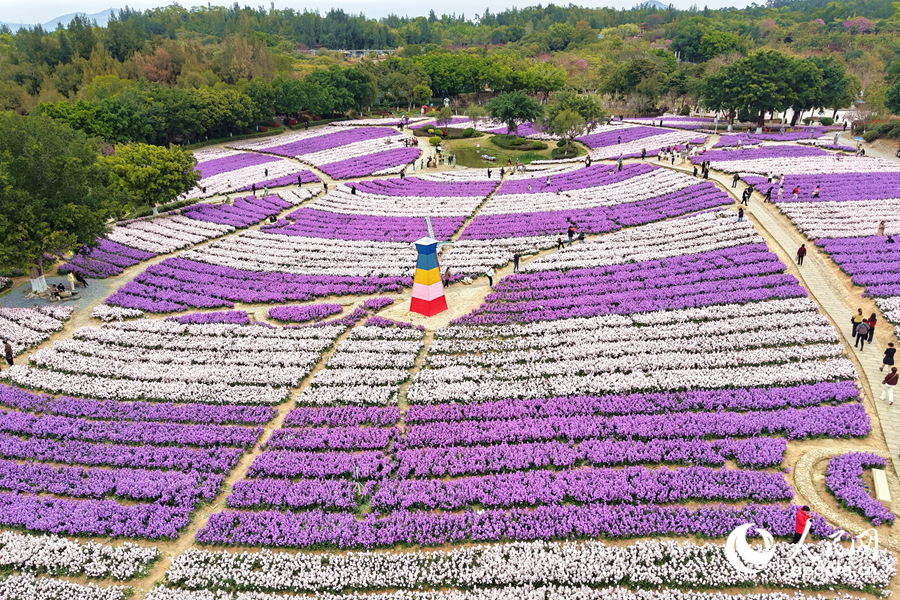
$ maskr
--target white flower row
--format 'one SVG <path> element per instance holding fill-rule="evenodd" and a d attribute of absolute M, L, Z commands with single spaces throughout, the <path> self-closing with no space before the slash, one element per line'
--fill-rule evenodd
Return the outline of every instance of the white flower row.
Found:
<path fill-rule="evenodd" d="M 852 201 L 797 202 L 781 202 L 777 204 L 779 210 L 789 217 L 799 231 L 811 239 L 826 238 L 868 236 L 876 236 L 880 221 L 885 221 L 884 233 L 892 235 L 900 234 L 900 220 L 897 216 L 900 212 L 900 198 Z"/>
<path fill-rule="evenodd" d="M 279 329 L 247 325 L 221 324 L 186 324 L 146 319 L 78 329 L 71 339 L 57 342 L 53 347 L 36 352 L 32 357 L 35 366 L 17 365 L 9 370 L 8 376 L 18 384 L 71 394 L 122 399 L 144 399 L 217 403 L 273 404 L 280 402 L 288 392 L 272 385 L 297 386 L 344 328 L 340 326 L 317 328 Z"/>
<path fill-rule="evenodd" d="M 265 137 L 257 140 L 245 141 L 229 146 L 239 151 L 243 150 L 260 151 L 265 152 L 267 149 L 292 143 L 334 133 L 335 131 L 326 127 L 315 127 L 317 128 L 294 131 L 271 137 Z M 209 160 L 204 155 L 204 160 Z M 233 150 L 230 152 L 240 153 Z"/>
<path fill-rule="evenodd" d="M 404 329 L 404 339 L 396 339 L 390 334 L 396 329 L 365 325 L 354 328 L 347 339 L 338 344 L 337 349 L 327 361 L 326 368 L 316 374 L 298 399 L 298 403 L 316 405 L 362 404 L 375 405 L 385 405 L 394 401 L 400 384 L 409 378 L 409 370 L 413 365 L 423 345 L 424 332 L 418 329 Z"/>
<path fill-rule="evenodd" d="M 529 272 L 579 268 L 653 260 L 669 257 L 701 253 L 751 243 L 765 243 L 749 221 L 737 222 L 736 214 L 726 211 L 712 211 L 689 217 L 664 221 L 631 228 L 566 248 L 560 251 L 523 264 L 523 270 Z"/>
<path fill-rule="evenodd" d="M 146 400 L 176 402 L 196 402 L 212 404 L 249 404 L 270 405 L 279 404 L 288 396 L 288 390 L 265 386 L 187 383 L 183 382 L 167 382 L 112 379 L 33 368 L 26 365 L 16 365 L 7 370 L 7 376 L 18 385 L 46 390 L 55 393 L 122 400 Z"/>
<path fill-rule="evenodd" d="M 825 360 L 816 359 L 785 363 L 715 368 L 685 368 L 665 369 L 651 365 L 645 370 L 636 370 L 628 373 L 610 372 L 579 376 L 569 374 L 557 375 L 540 375 L 536 378 L 501 380 L 491 376 L 476 380 L 470 379 L 435 386 L 426 382 L 425 370 L 419 372 L 406 393 L 410 403 L 481 402 L 512 398 L 538 398 L 567 395 L 594 395 L 640 391 L 663 391 L 697 389 L 717 389 L 737 387 L 782 386 L 857 378 L 857 371 L 851 362 L 844 358 L 832 358 Z M 776 357 L 789 360 L 787 356 Z"/>
<path fill-rule="evenodd" d="M 449 267 L 452 273 L 481 275 L 491 267 L 497 268 L 507 264 L 512 260 L 513 254 L 517 251 L 524 255 L 537 253 L 541 250 L 555 246 L 559 236 L 533 236 L 529 237 L 515 237 L 490 240 L 461 240 L 446 248 L 440 258 L 440 265 L 442 269 Z"/>
<path fill-rule="evenodd" d="M 643 150 L 647 150 L 649 159 L 651 152 L 667 146 L 683 146 L 698 135 L 694 132 L 682 130 L 677 131 L 661 129 L 661 134 L 643 138 L 629 142 L 625 142 L 593 149 L 590 154 L 592 160 L 609 159 L 616 159 L 621 156 L 626 156 L 638 154 Z"/>
<path fill-rule="evenodd" d="M 336 213 L 362 215 L 408 217 L 443 217 L 466 216 L 472 214 L 485 198 L 482 196 L 450 196 L 446 197 L 434 196 L 401 196 L 386 194 L 373 194 L 358 190 L 353 195 L 349 184 L 339 184 L 325 196 L 310 204 L 310 208 Z"/>
<path fill-rule="evenodd" d="M 356 119 L 337 121 L 328 124 L 332 127 L 349 127 L 382 126 L 392 126 L 384 124 L 399 121 L 402 117 L 396 117 L 373 118 L 363 119 Z M 410 117 L 409 122 L 410 127 L 414 127 L 415 123 L 424 121 L 425 117 Z"/>
<path fill-rule="evenodd" d="M 426 588 L 533 585 L 610 586 L 625 583 L 641 587 L 666 585 L 684 587 L 724 588 L 754 586 L 791 587 L 806 589 L 816 587 L 883 588 L 889 585 L 896 568 L 896 557 L 882 547 L 874 559 L 870 553 L 851 552 L 846 548 L 835 549 L 829 541 L 806 545 L 797 558 L 789 559 L 792 545 L 777 543 L 775 557 L 759 575 L 749 576 L 737 571 L 727 560 L 723 546 L 717 544 L 650 540 L 617 546 L 594 541 L 552 543 L 543 541 L 474 545 L 443 550 L 408 552 L 353 552 L 329 555 L 327 562 L 318 553 L 291 553 L 263 550 L 255 554 L 191 549 L 175 557 L 165 577 L 170 584 L 190 589 L 304 592 L 382 589 L 409 590 L 397 598 L 413 598 L 413 589 Z M 161 595 L 156 598 L 180 598 L 175 590 L 168 590 L 176 596 Z M 435 598 L 454 597 L 435 592 Z M 501 595 L 496 598 L 523 598 L 519 596 Z"/>
<path fill-rule="evenodd" d="M 15 355 L 28 348 L 39 344 L 49 338 L 52 333 L 62 330 L 64 323 L 71 313 L 73 307 L 65 307 L 67 310 L 51 313 L 43 308 L 38 309 L 18 308 L 0 308 L 0 341 L 9 341 Z"/>
<path fill-rule="evenodd" d="M 125 600 L 126 596 L 122 586 L 107 587 L 102 588 L 93 583 L 83 585 L 63 580 L 38 577 L 28 574 L 17 575 L 0 579 L 0 597 L 9 600 Z"/>
<path fill-rule="evenodd" d="M 793 174 L 819 174 L 873 172 L 892 172 L 897 170 L 896 163 L 887 159 L 868 157 L 854 157 L 838 155 L 824 155 L 816 156 L 765 158 L 745 160 L 712 160 L 711 168 L 731 173 L 764 175 L 770 172 Z"/>
<path fill-rule="evenodd" d="M 6 569 L 72 576 L 85 575 L 89 577 L 111 577 L 118 580 L 130 579 L 140 574 L 160 556 L 157 547 L 143 547 L 128 542 L 117 546 L 90 541 L 83 543 L 52 535 L 33 535 L 16 533 L 11 531 L 0 531 L 0 565 Z"/>
<path fill-rule="evenodd" d="M 900 296 L 893 296 L 889 297 L 879 297 L 874 299 L 879 308 L 886 319 L 894 323 L 900 323 Z"/>
<path fill-rule="evenodd" d="M 453 340 L 443 339 L 435 341 L 430 349 L 429 365 L 448 359 L 435 357 L 433 353 L 474 353 L 470 356 L 457 357 L 461 360 L 511 362 L 515 360 L 559 360 L 603 354 L 611 355 L 649 353 L 660 359 L 676 345 L 681 352 L 690 349 L 700 352 L 723 351 L 737 347 L 744 349 L 808 343 L 839 343 L 840 337 L 826 317 L 812 312 L 799 314 L 769 315 L 647 327 L 608 324 L 596 329 L 587 327 L 561 335 L 557 333 L 539 334 L 515 339 Z M 538 358 L 527 358 L 530 350 L 548 352 L 533 352 Z M 504 353 L 495 357 L 495 352 Z"/>
<path fill-rule="evenodd" d="M 429 181 L 449 182 L 482 181 L 488 179 L 486 169 L 480 168 L 478 169 L 461 167 L 457 170 L 433 172 L 429 173 L 415 174 L 418 179 Z M 491 168 L 497 175 L 492 174 L 491 180 L 499 183 L 499 173 L 500 165 Z"/>
<path fill-rule="evenodd" d="M 658 169 L 648 173 L 607 185 L 570 190 L 558 193 L 555 186 L 542 183 L 534 184 L 534 189 L 529 192 L 514 194 L 494 194 L 481 210 L 479 214 L 488 215 L 575 209 L 618 205 L 667 195 L 697 184 L 697 179 L 676 171 Z M 610 170 L 616 169 L 611 165 Z"/>
<path fill-rule="evenodd" d="M 435 330 L 435 340 L 430 347 L 430 352 L 442 347 L 443 340 L 487 339 L 502 345 L 522 342 L 517 339 L 507 341 L 501 338 L 549 337 L 566 336 L 574 332 L 635 324 L 646 325 L 662 325 L 677 323 L 769 315 L 807 313 L 818 313 L 818 308 L 814 301 L 808 298 L 789 298 L 742 304 L 728 304 L 672 310 L 663 310 L 625 315 L 609 315 L 587 318 L 579 318 L 485 326 L 471 326 L 455 325 Z"/>
<path fill-rule="evenodd" d="M 295 206 L 299 205 L 309 200 L 317 195 L 320 190 L 319 188 L 305 187 L 307 188 L 289 189 L 283 189 L 278 191 L 276 195 L 280 197 L 283 200 Z"/>
<path fill-rule="evenodd" d="M 124 226 L 113 227 L 106 237 L 111 241 L 141 250 L 158 254 L 170 253 L 236 230 L 233 226 L 199 221 L 184 216 L 176 215 L 149 220 L 137 221 Z"/>
<path fill-rule="evenodd" d="M 200 163 L 215 159 L 244 154 L 244 153 L 238 150 L 227 148 L 207 148 L 192 152 L 197 162 Z"/>
<path fill-rule="evenodd" d="M 310 596 L 282 595 L 271 593 L 241 593 L 233 594 L 225 592 L 191 591 L 159 587 L 152 589 L 145 598 L 149 600 L 339 600 L 343 599 L 358 600 L 863 600 L 859 597 L 848 594 L 832 595 L 772 592 L 743 594 L 737 593 L 684 591 L 668 588 L 635 591 L 621 587 L 607 588 L 558 586 L 544 587 L 525 586 L 493 588 L 477 588 L 465 591 L 453 590 L 436 591 L 408 590 L 374 594 L 362 593 L 343 594 L 321 593 Z"/>
<path fill-rule="evenodd" d="M 406 242 L 379 242 L 364 240 L 334 240 L 281 235 L 255 231 L 247 232 L 215 241 L 200 248 L 183 252 L 182 257 L 211 264 L 253 271 L 342 276 L 411 276 L 414 272 L 416 257 L 415 246 Z"/>
<path fill-rule="evenodd" d="M 91 317 L 99 319 L 105 322 L 118 321 L 134 318 L 139 318 L 144 316 L 144 312 L 140 310 L 120 307 L 116 307 L 104 304 L 99 304 L 92 310 Z"/>
<path fill-rule="evenodd" d="M 385 137 L 365 140 L 311 153 L 296 155 L 297 159 L 305 163 L 318 167 L 332 163 L 377 153 L 387 150 L 404 147 L 402 141 L 403 137 L 399 134 L 395 137 Z"/>
<path fill-rule="evenodd" d="M 279 159 L 269 162 L 235 169 L 200 179 L 196 186 L 181 196 L 181 198 L 190 199 L 223 194 L 249 187 L 255 183 L 275 179 L 305 171 L 306 167 L 293 160 L 285 159 Z M 262 194 L 262 190 L 257 190 L 258 194 Z M 201 191 L 205 188 L 206 192 Z"/>

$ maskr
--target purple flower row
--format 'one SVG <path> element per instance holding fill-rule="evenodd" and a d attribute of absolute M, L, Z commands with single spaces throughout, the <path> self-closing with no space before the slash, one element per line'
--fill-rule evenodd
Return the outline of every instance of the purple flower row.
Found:
<path fill-rule="evenodd" d="M 158 539 L 178 537 L 180 531 L 188 524 L 192 507 L 140 503 L 126 506 L 111 500 L 78 500 L 11 493 L 0 493 L 0 525 L 23 528 L 27 530 L 77 536 L 99 536 Z"/>
<path fill-rule="evenodd" d="M 354 128 L 342 128 L 332 133 L 301 139 L 297 141 L 285 144 L 280 144 L 262 148 L 264 152 L 281 156 L 294 157 L 336 148 L 358 142 L 397 135 L 397 132 L 387 128 L 371 127 L 356 127 Z"/>
<path fill-rule="evenodd" d="M 578 230 L 596 234 L 615 231 L 624 226 L 633 226 L 652 222 L 732 203 L 731 198 L 709 181 L 664 196 L 615 205 L 555 211 L 476 216 L 463 232 L 460 239 L 489 239 L 545 235 L 552 234 L 563 235 L 570 225 Z"/>
<path fill-rule="evenodd" d="M 828 462 L 826 473 L 826 485 L 831 493 L 835 496 L 839 503 L 863 515 L 876 526 L 886 523 L 892 525 L 896 517 L 868 492 L 863 486 L 862 478 L 864 469 L 873 467 L 883 469 L 887 466 L 887 460 L 875 454 L 866 452 L 850 452 L 832 457 Z"/>
<path fill-rule="evenodd" d="M 95 248 L 89 251 L 84 250 L 80 251 L 67 263 L 59 268 L 60 272 L 75 272 L 87 277 L 105 278 L 121 274 L 125 268 L 135 265 L 156 255 L 152 253 L 131 248 L 103 238 L 97 238 L 98 244 Z"/>
<path fill-rule="evenodd" d="M 786 446 L 784 438 L 767 437 L 740 439 L 707 439 L 587 440 L 577 443 L 552 440 L 515 444 L 471 445 L 440 448 L 419 448 L 397 450 L 397 477 L 440 477 L 518 471 L 536 469 L 573 467 L 582 464 L 600 466 L 657 463 L 722 466 L 731 458 L 740 466 L 754 468 L 774 467 L 781 464 Z"/>
<path fill-rule="evenodd" d="M 900 295 L 900 249 L 897 243 L 889 243 L 885 237 L 875 236 L 859 237 L 820 239 L 816 241 L 838 266 L 850 276 L 854 284 L 866 287 L 866 295 L 880 297 Z"/>
<path fill-rule="evenodd" d="M 298 407 L 291 410 L 287 415 L 283 423 L 283 427 L 293 427 L 306 425 L 319 426 L 349 426 L 367 424 L 378 426 L 387 426 L 396 424 L 400 418 L 399 410 L 394 406 L 386 407 L 335 406 L 331 407 Z"/>
<path fill-rule="evenodd" d="M 235 465 L 242 454 L 241 449 L 228 447 L 200 448 L 161 447 L 146 445 L 140 446 L 124 444 L 82 442 L 70 440 L 63 441 L 47 438 L 35 438 L 23 439 L 19 437 L 0 433 L 0 456 L 10 458 L 49 461 L 58 463 L 97 466 L 125 467 L 209 471 L 227 471 Z"/>
<path fill-rule="evenodd" d="M 264 225 L 261 229 L 267 233 L 294 236 L 349 240 L 364 240 L 402 242 L 412 242 L 429 234 L 424 219 L 416 217 L 377 216 L 336 213 L 308 208 L 300 208 L 274 224 Z M 466 217 L 439 217 L 432 219 L 435 236 L 439 239 L 449 239 L 464 222 Z"/>
<path fill-rule="evenodd" d="M 0 405 L 24 411 L 94 419 L 144 421 L 163 421 L 208 424 L 231 424 L 236 423 L 263 424 L 275 417 L 274 407 L 234 405 L 155 403 L 140 401 L 131 402 L 114 400 L 97 400 L 64 396 L 57 398 L 41 394 L 36 394 L 0 383 Z M 398 418 L 390 422 L 397 422 Z"/>
<path fill-rule="evenodd" d="M 234 508 L 275 508 L 302 509 L 319 507 L 331 509 L 354 510 L 357 506 L 357 482 L 344 479 L 304 479 L 296 481 L 281 479 L 264 478 L 244 480 L 237 482 L 227 500 L 227 506 Z"/>
<path fill-rule="evenodd" d="M 691 158 L 692 162 L 699 164 L 705 161 L 735 161 L 740 160 L 744 161 L 762 159 L 789 158 L 828 155 L 825 151 L 814 146 L 784 145 L 782 146 L 767 146 L 756 148 L 749 148 L 738 150 L 719 150 L 709 151 Z"/>
<path fill-rule="evenodd" d="M 376 298 L 372 298 L 365 300 L 360 307 L 371 312 L 377 312 L 390 305 L 394 302 L 392 298 L 388 297 L 378 297 Z"/>
<path fill-rule="evenodd" d="M 260 190 L 267 187 L 271 188 L 296 185 L 299 177 L 302 184 L 306 184 L 317 183 L 321 181 L 316 174 L 309 170 L 302 170 L 302 171 L 291 173 L 277 178 L 269 179 L 265 179 L 261 181 L 255 182 L 256 189 Z M 253 184 L 249 184 L 237 190 L 243 192 L 250 191 Z"/>
<path fill-rule="evenodd" d="M 826 405 L 801 408 L 787 408 L 768 411 L 726 412 L 696 412 L 642 415 L 547 417 L 454 422 L 446 421 L 427 422 L 408 426 L 404 438 L 396 443 L 400 448 L 433 447 L 537 441 L 541 440 L 620 439 L 661 439 L 773 435 L 782 435 L 789 439 L 802 439 L 819 436 L 838 437 L 861 437 L 867 435 L 871 426 L 862 404 L 853 402 L 837 405 Z"/>
<path fill-rule="evenodd" d="M 620 143 L 628 143 L 650 137 L 661 135 L 667 132 L 658 128 L 646 126 L 637 126 L 635 127 L 624 127 L 620 129 L 582 136 L 575 139 L 593 149 L 605 147 L 614 146 Z"/>
<path fill-rule="evenodd" d="M 0 411 L 0 431 L 22 435 L 49 437 L 62 440 L 105 441 L 129 444 L 216 446 L 234 446 L 244 448 L 252 447 L 263 431 L 261 427 L 180 424 L 176 423 L 99 421 L 60 416 Z"/>
<path fill-rule="evenodd" d="M 834 383 L 819 383 L 788 387 L 728 389 L 724 390 L 692 390 L 681 392 L 667 392 L 613 394 L 601 396 L 575 396 L 535 399 L 514 399 L 476 404 L 462 404 L 410 405 L 405 416 L 405 423 L 410 424 L 433 421 L 450 421 L 606 414 L 610 415 L 647 414 L 693 411 L 707 412 L 725 410 L 741 411 L 750 410 L 766 410 L 790 407 L 798 408 L 831 403 L 841 403 L 858 399 L 860 392 L 852 380 Z"/>
<path fill-rule="evenodd" d="M 384 328 L 386 329 L 395 327 L 405 329 L 412 329 L 414 328 L 424 332 L 425 330 L 424 325 L 415 325 L 410 322 L 405 322 L 397 321 L 376 316 L 373 316 L 366 320 L 365 325 L 375 327 Z"/>
<path fill-rule="evenodd" d="M 398 292 L 412 283 L 410 277 L 365 277 L 302 275 L 283 273 L 258 272 L 208 264 L 180 258 L 170 258 L 158 264 L 151 265 L 133 281 L 124 286 L 106 300 L 107 304 L 139 309 L 149 312 L 170 312 L 183 310 L 188 307 L 203 308 L 233 307 L 232 302 L 259 303 L 306 301 L 329 295 L 374 294 L 382 292 Z"/>
<path fill-rule="evenodd" d="M 745 133 L 721 136 L 715 147 L 722 147 L 737 146 L 738 139 L 744 145 L 755 145 L 765 141 L 794 141 L 812 139 L 828 134 L 829 128 L 823 127 L 814 127 L 808 128 L 804 127 L 791 132 L 782 133 L 779 131 L 764 132 L 759 134 L 753 133 L 747 134 Z M 725 127 L 720 121 L 720 128 Z"/>
<path fill-rule="evenodd" d="M 609 185 L 617 183 L 656 171 L 658 168 L 646 163 L 636 163 L 623 166 L 622 172 L 607 164 L 594 164 L 588 167 L 549 176 L 551 184 L 547 185 L 547 176 L 536 176 L 532 178 L 508 180 L 504 182 L 496 192 L 497 196 L 516 194 L 522 194 L 544 192 L 555 192 L 561 188 L 563 192 Z"/>
<path fill-rule="evenodd" d="M 256 457 L 248 470 L 248 477 L 264 476 L 273 477 L 304 477 L 311 478 L 334 477 L 351 477 L 355 479 L 368 479 L 385 477 L 391 472 L 391 458 L 382 451 L 364 451 L 355 453 L 343 452 L 328 452 L 324 453 L 295 451 L 274 451 L 266 450 Z"/>
<path fill-rule="evenodd" d="M 204 161 L 198 163 L 195 170 L 201 173 L 203 178 L 208 178 L 213 176 L 243 168 L 275 162 L 281 159 L 274 156 L 252 153 L 240 153 L 212 159 Z"/>
<path fill-rule="evenodd" d="M 507 507 L 572 503 L 668 503 L 692 500 L 719 500 L 738 501 L 746 499 L 763 502 L 793 499 L 793 492 L 782 474 L 777 473 L 696 467 L 649 469 L 640 465 L 621 469 L 599 468 L 584 468 L 561 471 L 543 470 L 462 477 L 447 480 L 427 479 L 381 480 L 371 498 L 372 509 L 379 511 L 422 509 L 458 510 L 475 505 L 487 507 Z"/>
<path fill-rule="evenodd" d="M 322 165 L 318 167 L 334 179 L 342 179 L 367 176 L 382 170 L 408 164 L 419 158 L 421 151 L 417 148 L 402 147 L 404 148 L 395 148 L 381 152 L 351 158 Z"/>
<path fill-rule="evenodd" d="M 285 449 L 296 450 L 333 449 L 355 449 L 372 450 L 385 448 L 392 442 L 400 437 L 400 431 L 397 427 L 383 428 L 348 426 L 349 427 L 307 428 L 302 429 L 288 428 L 281 428 L 275 431 L 267 442 L 266 447 L 272 450 Z"/>
<path fill-rule="evenodd" d="M 298 513 L 232 511 L 215 513 L 197 535 L 198 540 L 206 543 L 279 547 L 383 547 L 401 543 L 422 545 L 509 540 L 543 540 L 585 537 L 629 538 L 665 535 L 723 537 L 742 523 L 753 522 L 777 536 L 790 536 L 792 532 L 797 506 L 748 503 L 744 506 L 704 505 L 693 508 L 683 506 L 586 504 L 541 506 L 536 508 L 471 510 L 455 513 L 399 511 L 384 516 L 371 513 L 360 519 L 354 514 L 313 511 Z M 812 532 L 819 537 L 832 531 L 821 517 L 814 516 Z"/>
<path fill-rule="evenodd" d="M 285 322 L 292 322 L 301 323 L 309 321 L 318 321 L 334 314 L 340 313 L 343 309 L 342 305 L 334 303 L 320 303 L 311 305 L 295 306 L 279 306 L 271 308 L 267 314 L 270 318 Z"/>
<path fill-rule="evenodd" d="M 175 317 L 169 317 L 165 320 L 169 320 L 184 324 L 200 324 L 219 323 L 242 324 L 249 324 L 250 320 L 249 315 L 244 311 L 237 310 L 233 311 L 225 311 L 205 313 L 197 313 Z"/>
<path fill-rule="evenodd" d="M 138 501 L 150 501 L 177 506 L 192 506 L 201 498 L 208 500 L 214 499 L 224 478 L 222 474 L 202 474 L 194 472 L 139 470 L 126 468 L 114 469 L 71 467 L 57 467 L 41 464 L 21 464 L 7 460 L 0 460 L 0 489 L 38 494 L 43 493 L 66 496 L 101 499 L 111 495 L 122 499 Z"/>
<path fill-rule="evenodd" d="M 247 227 L 257 223 L 270 216 L 278 214 L 284 210 L 291 207 L 291 204 L 274 195 L 270 195 L 262 198 L 251 196 L 235 199 L 232 205 L 226 204 L 215 205 L 207 204 L 197 204 L 185 209 L 182 213 L 187 217 L 200 221 L 229 225 L 239 228 Z"/>

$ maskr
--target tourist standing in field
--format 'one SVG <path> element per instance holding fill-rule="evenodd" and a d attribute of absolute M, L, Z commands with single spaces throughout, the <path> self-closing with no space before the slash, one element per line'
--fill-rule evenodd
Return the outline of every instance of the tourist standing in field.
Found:
<path fill-rule="evenodd" d="M 521 253 L 517 250 L 516 250 L 513 256 L 514 272 L 517 273 L 519 268 L 520 254 Z"/>
<path fill-rule="evenodd" d="M 4 341 L 4 354 L 6 361 L 9 366 L 13 366 L 14 363 L 13 358 L 13 350 L 11 345 L 9 341 Z"/>
<path fill-rule="evenodd" d="M 896 351 L 896 349 L 893 342 L 888 343 L 888 347 L 884 352 L 883 363 L 880 368 L 882 372 L 885 366 L 892 366 L 896 363 L 894 358 Z"/>
<path fill-rule="evenodd" d="M 444 285 L 445 287 L 449 287 L 451 280 L 451 271 L 449 267 L 445 268 L 444 277 L 445 282 Z"/>
<path fill-rule="evenodd" d="M 877 235 L 880 237 L 884 236 L 885 225 L 885 221 L 883 220 L 879 222 L 879 223 L 877 231 Z"/>
<path fill-rule="evenodd" d="M 803 265 L 803 260 L 807 253 L 807 248 L 806 250 L 805 244 L 801 244 L 801 245 L 797 252 L 797 265 Z"/>
<path fill-rule="evenodd" d="M 860 323 L 862 323 L 865 319 L 861 308 L 858 308 L 857 314 L 852 316 L 853 337 L 856 335 L 856 329 Z"/>
<path fill-rule="evenodd" d="M 578 239 L 580 244 L 584 242 L 585 238 L 585 234 L 583 230 L 579 232 Z"/>
<path fill-rule="evenodd" d="M 493 267 L 489 267 L 486 271 L 485 273 L 488 278 L 489 282 L 489 287 L 493 287 L 493 277 L 495 273 Z"/>
<path fill-rule="evenodd" d="M 862 350 L 867 339 L 870 328 L 866 320 L 864 320 L 856 326 L 856 339 L 855 346 Z"/>
<path fill-rule="evenodd" d="M 800 542 L 805 531 L 807 523 L 809 519 L 809 512 L 810 508 L 805 505 L 797 511 L 795 522 L 795 533 L 791 543 L 796 544 Z"/>
<path fill-rule="evenodd" d="M 883 401 L 885 399 L 885 395 L 887 395 L 889 400 L 889 404 L 893 405 L 893 396 L 894 390 L 900 379 L 897 367 L 892 367 L 890 373 L 886 376 L 882 382 L 883 386 L 880 397 Z"/>
<path fill-rule="evenodd" d="M 872 313 L 869 318 L 866 322 L 869 328 L 867 340 L 871 345 L 874 335 L 874 329 L 877 322 L 876 314 Z"/>
<path fill-rule="evenodd" d="M 742 207 L 740 207 L 738 213 L 738 222 L 742 222 L 744 215 L 744 211 Z"/>
<path fill-rule="evenodd" d="M 733 176 L 732 186 L 731 187 L 735 189 L 740 178 L 739 174 L 735 173 Z"/>
<path fill-rule="evenodd" d="M 819 198 L 820 192 L 820 185 L 819 187 L 818 183 L 814 189 L 813 196 L 811 197 L 815 198 Z"/>

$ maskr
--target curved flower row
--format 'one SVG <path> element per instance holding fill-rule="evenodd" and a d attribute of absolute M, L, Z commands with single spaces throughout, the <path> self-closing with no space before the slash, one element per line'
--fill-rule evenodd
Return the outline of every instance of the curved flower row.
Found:
<path fill-rule="evenodd" d="M 861 513 L 876 526 L 883 523 L 892 524 L 896 517 L 879 502 L 871 496 L 863 486 L 862 475 L 865 468 L 877 467 L 883 469 L 887 466 L 887 460 L 875 454 L 864 452 L 849 452 L 832 457 L 828 462 L 825 482 L 828 489 L 837 499 L 839 503 L 853 510 Z"/>
<path fill-rule="evenodd" d="M 26 349 L 37 345 L 48 339 L 52 333 L 62 330 L 65 322 L 72 313 L 73 307 L 42 307 L 33 309 L 19 308 L 0 308 L 0 340 L 7 341 L 11 344 L 14 354 L 18 354 Z"/>

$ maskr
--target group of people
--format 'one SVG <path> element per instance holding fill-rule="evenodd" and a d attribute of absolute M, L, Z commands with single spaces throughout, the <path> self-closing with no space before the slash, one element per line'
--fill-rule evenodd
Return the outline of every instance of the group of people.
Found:
<path fill-rule="evenodd" d="M 575 238 L 577 232 L 577 238 L 579 243 L 583 243 L 585 239 L 585 235 L 584 231 L 576 232 L 575 226 L 570 226 L 567 231 L 568 242 L 568 246 L 572 246 L 574 237 Z M 562 249 L 565 245 L 563 241 L 562 237 L 558 237 L 557 242 L 557 250 Z"/>
<path fill-rule="evenodd" d="M 708 179 L 709 175 L 710 165 L 710 161 L 706 160 L 701 163 L 699 168 L 701 175 L 703 179 Z M 698 176 L 698 166 L 694 163 L 693 172 L 693 176 L 696 177 Z"/>
<path fill-rule="evenodd" d="M 419 145 L 419 141 L 417 137 L 405 137 L 403 138 L 404 142 L 404 146 L 407 147 L 413 146 L 417 146 Z"/>

